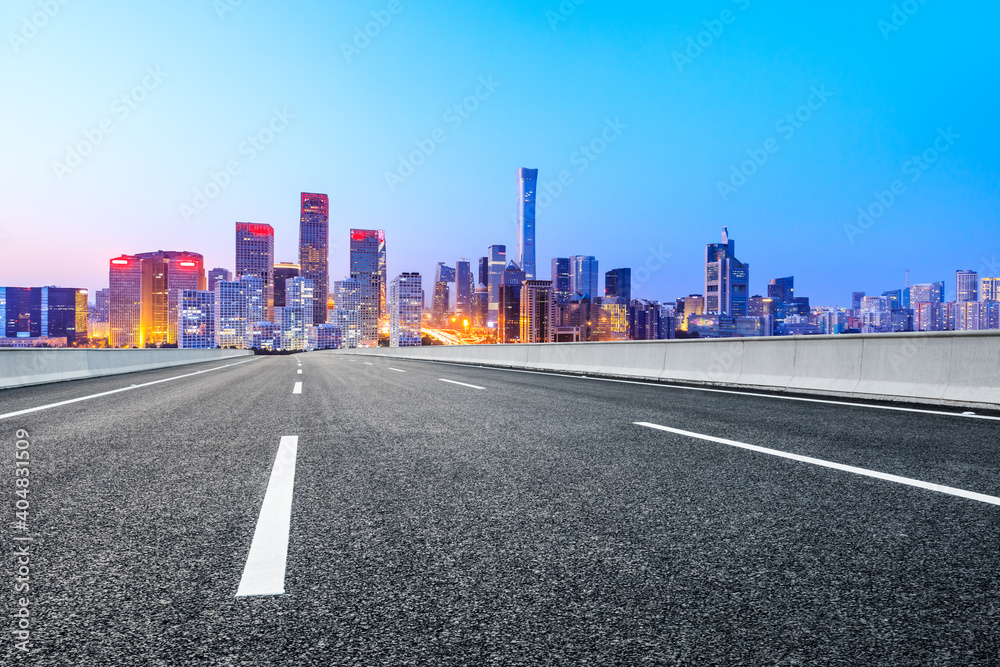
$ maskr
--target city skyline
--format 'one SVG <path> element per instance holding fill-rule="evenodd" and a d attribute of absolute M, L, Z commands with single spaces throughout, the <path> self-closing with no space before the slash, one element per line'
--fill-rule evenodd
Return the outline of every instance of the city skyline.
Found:
<path fill-rule="evenodd" d="M 581 4 L 565 15 L 558 4 L 523 2 L 482 9 L 449 2 L 434 6 L 374 3 L 353 7 L 264 7 L 243 3 L 220 13 L 208 3 L 178 2 L 170 11 L 66 5 L 29 39 L 20 34 L 38 5 L 14 0 L 1 10 L 11 29 L 1 60 L 14 100 L 2 174 L 10 190 L 0 206 L 0 283 L 103 287 L 104 261 L 124 248 L 195 248 L 210 266 L 229 267 L 231 224 L 240 219 L 276 228 L 276 261 L 297 261 L 293 200 L 301 191 L 330 193 L 331 282 L 347 276 L 347 228 L 385 229 L 395 241 L 388 274 L 419 270 L 427 292 L 436 262 L 480 257 L 489 243 L 518 247 L 509 175 L 519 167 L 539 168 L 536 265 L 573 254 L 594 254 L 604 266 L 640 268 L 655 250 L 672 258 L 634 290 L 637 297 L 671 299 L 700 290 L 698 247 L 725 225 L 741 238 L 741 256 L 754 265 L 751 292 L 763 292 L 767 276 L 794 275 L 816 304 L 845 306 L 850 290 L 878 293 L 901 286 L 907 268 L 914 283 L 941 280 L 959 266 L 982 272 L 1000 256 L 988 233 L 995 229 L 1000 168 L 989 142 L 998 52 L 986 33 L 999 8 L 951 9 L 927 4 L 895 26 L 892 5 L 846 5 L 835 17 L 816 7 L 777 8 L 742 0 L 713 7 Z M 34 261 L 41 248 L 35 229 L 51 230 L 46 252 L 54 271 Z M 363 48 L 354 43 L 369 23 L 386 13 Z M 822 249 L 823 272 L 815 259 L 802 245 Z"/>

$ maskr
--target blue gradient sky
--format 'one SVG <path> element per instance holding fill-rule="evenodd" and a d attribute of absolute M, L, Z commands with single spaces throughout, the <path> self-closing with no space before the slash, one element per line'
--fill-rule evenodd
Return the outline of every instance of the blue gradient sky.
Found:
<path fill-rule="evenodd" d="M 569 170 L 574 182 L 538 214 L 538 265 L 544 278 L 552 256 L 595 254 L 603 271 L 620 266 L 640 267 L 662 252 L 672 256 L 632 293 L 664 301 L 703 290 L 703 250 L 727 224 L 741 260 L 751 263 L 751 292 L 764 293 L 769 278 L 795 274 L 797 291 L 817 305 L 848 305 L 851 290 L 877 293 L 902 286 L 906 268 L 913 282 L 946 280 L 951 295 L 959 267 L 1000 273 L 997 122 L 1000 45 L 994 35 L 1000 8 L 983 2 L 927 2 L 886 38 L 878 23 L 892 19 L 893 2 L 767 3 L 757 0 L 626 4 L 587 0 L 562 17 L 559 2 L 512 1 L 481 8 L 463 1 L 401 2 L 402 11 L 349 62 L 341 48 L 389 2 L 243 2 L 220 16 L 213 0 L 141 3 L 112 0 L 72 0 L 17 49 L 10 39 L 41 6 L 38 1 L 6 0 L 1 9 L 0 75 L 5 102 L 0 134 L 0 284 L 105 287 L 109 257 L 125 252 L 188 250 L 204 253 L 207 267 L 234 267 L 234 221 L 269 223 L 276 228 L 276 260 L 296 261 L 299 192 L 328 192 L 331 205 L 331 280 L 346 275 L 349 227 L 386 229 L 390 274 L 419 270 L 429 291 L 435 262 L 479 258 L 493 242 L 515 247 L 515 180 L 518 167 L 538 167 L 542 184 Z M 179 209 L 230 160 L 242 169 L 202 213 L 185 222 Z M 447 139 L 393 192 L 384 175 L 439 127 Z M 770 138 L 779 150 L 724 202 L 717 184 Z M 115 128 L 80 165 L 60 179 L 52 167 L 105 118 Z M 845 228 L 897 179 L 907 190 L 864 233 L 850 238 Z M 904 169 L 910 157 L 933 146 L 940 128 L 961 135 L 914 183 Z M 252 162 L 238 147 L 270 122 L 275 108 L 296 116 Z M 481 76 L 500 85 L 457 129 L 443 114 L 475 91 Z M 731 20 L 697 57 L 679 69 L 675 58 L 726 9 Z M 790 136 L 775 125 L 823 87 L 833 94 Z M 116 100 L 141 84 L 150 66 L 170 74 L 124 117 Z M 627 126 L 595 161 L 576 153 L 600 135 L 609 118 Z"/>

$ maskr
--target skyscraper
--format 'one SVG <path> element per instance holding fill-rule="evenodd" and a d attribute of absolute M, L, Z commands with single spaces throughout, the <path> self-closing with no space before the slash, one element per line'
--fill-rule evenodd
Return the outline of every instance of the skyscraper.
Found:
<path fill-rule="evenodd" d="M 489 257 L 480 257 L 478 263 L 478 272 L 476 285 L 482 284 L 488 286 L 489 284 Z"/>
<path fill-rule="evenodd" d="M 614 269 L 606 273 L 605 278 L 605 298 L 618 298 L 622 304 L 627 306 L 631 301 L 631 268 L 621 268 L 619 269 Z"/>
<path fill-rule="evenodd" d="M 215 310 L 215 325 L 216 347 L 221 348 L 244 349 L 254 321 L 251 317 L 260 314 L 260 305 L 258 300 L 254 313 L 250 313 L 251 291 L 262 293 L 262 281 L 257 276 L 246 276 L 242 279 L 235 281 L 218 281 L 214 292 Z"/>
<path fill-rule="evenodd" d="M 82 288 L 42 287 L 0 287 L 0 315 L 5 320 L 0 329 L 0 338 L 65 338 L 67 347 L 85 343 L 88 335 L 88 292 Z"/>
<path fill-rule="evenodd" d="M 313 281 L 314 293 L 313 324 L 322 324 L 327 322 L 327 305 L 329 286 L 329 203 L 327 194 L 301 193 L 300 229 L 299 242 L 299 258 L 300 276 Z"/>
<path fill-rule="evenodd" d="M 178 306 L 179 316 L 178 336 L 177 343 L 179 348 L 190 349 L 214 349 L 217 344 L 215 333 L 215 295 L 213 291 L 184 289 L 179 291 L 178 296 L 179 302 Z"/>
<path fill-rule="evenodd" d="M 125 254 L 110 260 L 109 281 L 110 296 L 109 300 L 110 346 L 118 348 L 133 347 L 143 347 L 141 327 L 142 289 L 142 270 L 140 257 Z"/>
<path fill-rule="evenodd" d="M 228 281 L 232 280 L 232 273 L 227 269 L 218 267 L 211 269 L 208 273 L 208 283 L 207 290 L 214 292 L 216 282 L 221 280 Z"/>
<path fill-rule="evenodd" d="M 552 342 L 555 328 L 555 307 L 551 280 L 525 280 L 522 285 L 520 297 L 520 321 L 519 342 L 524 343 Z"/>
<path fill-rule="evenodd" d="M 956 272 L 956 300 L 958 303 L 979 301 L 979 280 L 977 272 L 970 270 L 960 270 Z"/>
<path fill-rule="evenodd" d="M 239 280 L 242 276 L 256 276 L 261 279 L 264 295 L 264 319 L 273 319 L 274 295 L 274 228 L 269 224 L 237 223 L 236 225 L 236 262 L 235 279 Z"/>
<path fill-rule="evenodd" d="M 502 343 L 513 343 L 518 342 L 520 335 L 520 301 L 522 285 L 525 280 L 525 272 L 512 260 L 503 273 L 499 293 L 499 300 L 498 341 Z"/>
<path fill-rule="evenodd" d="M 422 280 L 419 273 L 411 273 L 403 273 L 392 280 L 389 287 L 390 335 L 390 347 L 421 346 Z"/>
<path fill-rule="evenodd" d="M 991 302 L 1000 301 L 1000 277 L 987 277 L 982 279 L 980 297 L 982 302 Z"/>
<path fill-rule="evenodd" d="M 705 271 L 706 299 L 706 313 L 735 317 L 747 315 L 748 303 L 749 264 L 741 263 L 735 256 L 735 242 L 728 237 L 728 229 L 723 227 L 721 244 L 707 244 L 706 249 Z"/>
<path fill-rule="evenodd" d="M 449 266 L 442 262 L 438 262 L 435 273 L 435 277 L 434 290 L 432 300 L 432 312 L 436 320 L 440 323 L 444 321 L 450 311 L 450 290 L 447 284 L 455 282 L 456 277 L 454 268 Z"/>
<path fill-rule="evenodd" d="M 137 255 L 141 263 L 141 318 L 142 340 L 146 346 L 153 345 L 157 346 L 177 344 L 179 321 L 179 295 L 181 290 L 205 290 L 206 282 L 202 255 L 186 251 L 158 251 Z"/>
<path fill-rule="evenodd" d="M 931 303 L 943 303 L 944 281 L 933 283 L 914 284 L 910 288 L 910 301 L 911 307 L 916 308 L 916 304 Z M 927 329 L 930 330 L 943 330 L 941 329 Z"/>
<path fill-rule="evenodd" d="M 862 299 L 866 296 L 866 292 L 852 292 L 852 310 L 856 313 L 861 310 L 861 305 Z"/>
<path fill-rule="evenodd" d="M 353 278 L 334 282 L 334 307 L 332 311 L 332 319 L 329 323 L 340 327 L 343 345 L 351 349 L 359 347 L 359 327 L 361 304 L 360 298 L 361 292 L 361 287 L 359 282 Z"/>
<path fill-rule="evenodd" d="M 274 267 L 274 303 L 275 307 L 284 307 L 286 304 L 286 284 L 289 279 L 300 276 L 300 269 L 299 265 L 291 263 L 277 263 Z M 315 314 L 311 312 L 309 316 L 310 323 Z M 314 303 L 309 306 L 314 309 Z"/>
<path fill-rule="evenodd" d="M 492 245 L 488 247 L 489 279 L 486 283 L 488 290 L 488 323 L 495 327 L 499 319 L 499 290 L 503 273 L 506 267 L 506 245 Z"/>
<path fill-rule="evenodd" d="M 386 290 L 386 247 L 384 231 L 352 229 L 350 247 L 350 272 L 351 278 L 358 281 L 360 293 L 359 328 L 359 344 L 364 347 L 374 347 L 378 345 L 380 319 L 384 311 Z M 317 290 L 316 299 L 320 298 Z"/>
<path fill-rule="evenodd" d="M 524 272 L 527 279 L 536 279 L 535 250 L 536 227 L 535 222 L 535 206 L 538 169 L 521 168 L 518 173 L 518 197 L 517 208 L 518 246 L 518 264 Z"/>
<path fill-rule="evenodd" d="M 571 298 L 573 294 L 571 287 L 572 282 L 570 262 L 569 258 L 555 258 L 551 260 L 551 278 L 553 285 L 553 300 L 558 304 L 562 304 L 568 302 Z"/>
<path fill-rule="evenodd" d="M 456 312 L 458 317 L 471 319 L 472 315 L 472 298 L 475 288 L 469 260 L 462 259 L 456 262 L 455 272 L 456 294 Z"/>
<path fill-rule="evenodd" d="M 768 286 L 767 296 L 772 299 L 776 299 L 786 303 L 790 303 L 794 297 L 794 276 L 776 278 L 771 280 Z"/>
<path fill-rule="evenodd" d="M 593 299 L 600 296 L 599 287 L 599 262 L 594 256 L 572 255 L 569 259 L 571 299 L 585 296 Z"/>

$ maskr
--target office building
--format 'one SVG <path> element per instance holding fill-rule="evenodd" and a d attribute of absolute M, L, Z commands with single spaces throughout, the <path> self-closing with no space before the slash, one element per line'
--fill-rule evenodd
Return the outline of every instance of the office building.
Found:
<path fill-rule="evenodd" d="M 988 277 L 981 280 L 980 300 L 984 302 L 993 302 L 1000 301 L 1000 277 Z"/>
<path fill-rule="evenodd" d="M 571 287 L 571 271 L 569 258 L 555 258 L 551 260 L 551 279 L 553 283 L 553 299 L 558 304 L 563 304 L 569 301 L 573 294 Z"/>
<path fill-rule="evenodd" d="M 206 290 L 206 280 L 202 255 L 186 251 L 158 251 L 138 255 L 141 263 L 141 323 L 142 339 L 145 346 L 176 345 L 179 322 L 179 294 L 181 290 Z"/>
<path fill-rule="evenodd" d="M 225 268 L 218 267 L 211 269 L 208 273 L 207 291 L 214 292 L 216 283 L 220 281 L 232 281 L 232 272 Z"/>
<path fill-rule="evenodd" d="M 389 288 L 390 332 L 390 347 L 421 346 L 422 288 L 422 279 L 420 273 L 412 272 L 401 274 L 391 281 Z"/>
<path fill-rule="evenodd" d="M 608 298 L 619 298 L 623 304 L 628 304 L 632 301 L 631 296 L 631 268 L 620 268 L 618 269 L 613 269 L 605 274 L 605 289 L 604 296 Z"/>
<path fill-rule="evenodd" d="M 214 291 L 182 289 L 178 294 L 179 302 L 178 306 L 179 318 L 178 337 L 177 344 L 179 348 L 190 349 L 214 349 L 217 344 L 215 333 L 215 295 Z M 217 279 L 217 283 L 224 282 Z"/>
<path fill-rule="evenodd" d="M 474 279 L 471 270 L 471 266 L 468 260 L 462 259 L 456 262 L 455 273 L 456 294 L 455 305 L 455 310 L 459 319 L 472 319 L 472 297 L 474 293 Z"/>
<path fill-rule="evenodd" d="M 520 296 L 520 312 L 519 316 L 520 324 L 519 341 L 523 343 L 532 343 L 553 342 L 554 326 L 559 323 L 555 321 L 555 307 L 551 280 L 525 280 L 522 285 Z"/>
<path fill-rule="evenodd" d="M 597 259 L 592 256 L 574 255 L 569 258 L 570 280 L 570 300 L 586 296 L 592 300 L 600 296 L 599 287 L 599 264 Z"/>
<path fill-rule="evenodd" d="M 382 315 L 386 310 L 386 246 L 384 230 L 350 229 L 350 277 L 359 283 L 359 344 L 363 347 L 377 347 Z"/>
<path fill-rule="evenodd" d="M 351 349 L 359 347 L 360 337 L 361 285 L 357 280 L 351 279 L 334 282 L 334 308 L 331 312 L 329 323 L 341 329 L 343 345 Z"/>
<path fill-rule="evenodd" d="M 490 326 L 496 326 L 499 319 L 499 289 L 502 282 L 502 278 L 507 262 L 505 245 L 492 245 L 488 247 L 489 279 L 486 283 L 488 290 L 488 322 Z"/>
<path fill-rule="evenodd" d="M 477 287 L 473 297 L 472 312 L 473 313 L 472 324 L 474 328 L 485 328 L 489 326 L 489 292 L 486 284 L 480 283 Z"/>
<path fill-rule="evenodd" d="M 866 292 L 852 292 L 851 308 L 856 315 L 861 309 L 861 300 L 866 296 Z"/>
<path fill-rule="evenodd" d="M 300 276 L 300 269 L 299 265 L 291 263 L 278 263 L 274 265 L 274 307 L 286 307 L 286 284 L 288 280 Z"/>
<path fill-rule="evenodd" d="M 723 227 L 722 242 L 718 244 L 710 244 L 706 245 L 705 280 L 706 313 L 727 316 L 746 316 L 748 311 L 749 264 L 740 262 L 735 255 L 735 242 L 729 238 L 728 229 Z"/>
<path fill-rule="evenodd" d="M 269 320 L 273 319 L 274 297 L 274 228 L 267 224 L 242 223 L 238 222 L 236 226 L 236 262 L 235 279 L 238 280 L 244 276 L 255 276 L 261 279 L 264 295 L 264 318 Z"/>
<path fill-rule="evenodd" d="M 88 334 L 88 317 L 89 307 L 87 290 L 78 288 L 46 287 L 0 287 L 0 314 L 4 319 L 3 327 L 0 331 L 0 338 L 11 339 L 37 339 L 45 345 L 74 346 L 87 343 Z"/>
<path fill-rule="evenodd" d="M 978 272 L 970 270 L 960 270 L 956 272 L 956 303 L 979 302 L 979 286 L 980 288 Z"/>
<path fill-rule="evenodd" d="M 511 261 L 503 273 L 499 291 L 498 343 L 515 343 L 519 341 L 520 333 L 521 290 L 526 275 L 515 262 Z"/>
<path fill-rule="evenodd" d="M 489 284 L 489 256 L 484 257 L 480 257 L 478 261 L 478 269 L 476 285 L 482 284 L 488 286 Z"/>
<path fill-rule="evenodd" d="M 938 304 L 943 303 L 944 289 L 944 281 L 921 284 L 915 284 L 910 287 L 910 305 L 915 308 L 917 304 L 926 304 L 924 303 Z"/>
<path fill-rule="evenodd" d="M 329 203 L 327 194 L 301 193 L 299 248 L 299 275 L 314 282 L 314 310 L 312 319 L 314 324 L 326 323 L 329 282 Z"/>
<path fill-rule="evenodd" d="M 535 250 L 536 231 L 535 212 L 536 193 L 538 170 L 534 169 L 521 168 L 518 173 L 517 227 L 518 231 L 518 250 L 517 263 L 524 272 L 527 279 L 536 279 Z"/>
<path fill-rule="evenodd" d="M 122 255 L 110 260 L 109 281 L 109 316 L 110 346 L 116 348 L 129 348 L 144 347 L 141 330 L 142 284 L 142 270 L 140 257 L 132 255 Z"/>
<path fill-rule="evenodd" d="M 324 324 L 307 327 L 307 349 L 312 350 L 339 349 L 343 348 L 343 337 L 341 328 L 333 324 Z"/>
<path fill-rule="evenodd" d="M 260 344 L 255 345 L 253 339 L 253 326 L 263 321 L 263 281 L 257 276 L 247 275 L 236 281 L 217 281 L 214 295 L 215 299 L 215 325 L 216 347 L 228 349 L 244 349 L 253 347 L 262 348 Z"/>
<path fill-rule="evenodd" d="M 794 276 L 787 277 L 772 279 L 769 283 L 767 292 L 767 298 L 776 299 L 789 304 L 794 297 Z"/>
<path fill-rule="evenodd" d="M 435 273 L 435 279 L 432 306 L 432 313 L 439 324 L 446 321 L 450 310 L 450 294 L 449 283 L 454 283 L 456 279 L 456 273 L 454 268 L 449 266 L 442 262 L 438 262 Z"/>

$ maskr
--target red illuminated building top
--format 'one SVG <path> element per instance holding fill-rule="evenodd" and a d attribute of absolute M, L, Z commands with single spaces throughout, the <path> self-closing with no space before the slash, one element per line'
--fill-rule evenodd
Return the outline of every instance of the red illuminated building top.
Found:
<path fill-rule="evenodd" d="M 309 193 L 301 193 L 301 212 L 303 215 L 308 214 L 316 214 L 324 216 L 328 216 L 329 205 L 328 202 L 328 196 L 325 194 Z"/>
<path fill-rule="evenodd" d="M 263 236 L 274 236 L 274 230 L 272 226 L 267 224 L 241 223 L 237 222 L 237 232 L 247 232 L 254 235 Z"/>
<path fill-rule="evenodd" d="M 379 242 L 384 242 L 385 238 L 383 230 L 371 230 L 351 229 L 351 239 L 355 241 L 362 241 L 368 239 L 377 238 Z"/>

